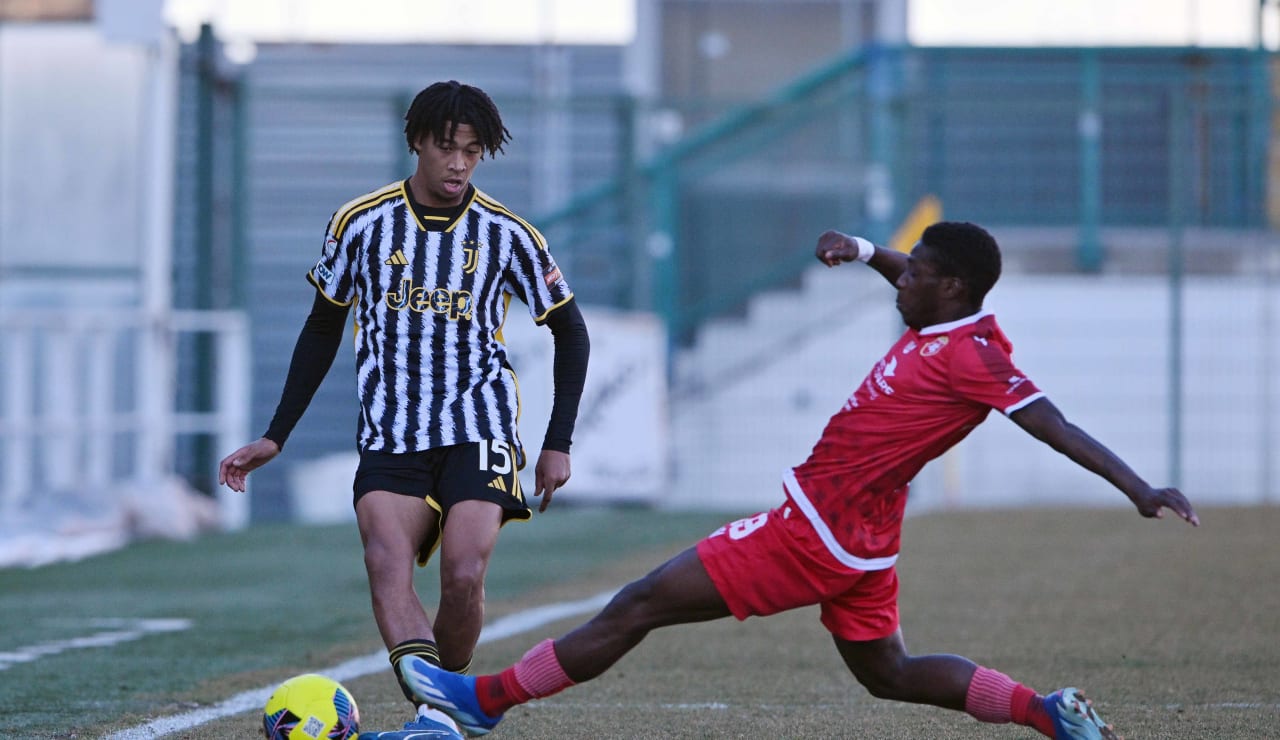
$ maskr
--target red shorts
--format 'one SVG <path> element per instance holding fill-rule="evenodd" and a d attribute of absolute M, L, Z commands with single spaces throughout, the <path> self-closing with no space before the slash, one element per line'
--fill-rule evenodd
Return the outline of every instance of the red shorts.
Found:
<path fill-rule="evenodd" d="M 892 635 L 898 627 L 898 580 L 895 568 L 865 572 L 848 568 L 832 556 L 801 512 L 789 504 L 730 524 L 719 529 L 697 544 L 698 556 L 733 615 L 741 621 L 750 616 L 765 616 L 804 606 L 821 604 L 821 623 L 836 637 L 851 641 L 875 640 Z"/>

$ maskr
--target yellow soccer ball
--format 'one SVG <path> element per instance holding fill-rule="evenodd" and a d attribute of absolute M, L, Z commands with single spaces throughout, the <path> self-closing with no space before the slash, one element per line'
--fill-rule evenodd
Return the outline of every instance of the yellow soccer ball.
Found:
<path fill-rule="evenodd" d="M 270 740 L 346 740 L 357 737 L 359 718 L 357 705 L 349 691 L 334 679 L 318 674 L 303 674 L 286 680 L 277 687 L 265 704 L 263 719 L 264 734 Z"/>

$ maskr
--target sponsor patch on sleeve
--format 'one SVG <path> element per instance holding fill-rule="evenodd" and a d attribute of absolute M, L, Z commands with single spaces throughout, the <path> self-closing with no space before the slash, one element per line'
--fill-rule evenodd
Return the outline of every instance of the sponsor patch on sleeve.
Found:
<path fill-rule="evenodd" d="M 543 274 L 543 278 L 545 285 L 549 288 L 562 280 L 562 275 L 557 265 L 552 263 Z"/>

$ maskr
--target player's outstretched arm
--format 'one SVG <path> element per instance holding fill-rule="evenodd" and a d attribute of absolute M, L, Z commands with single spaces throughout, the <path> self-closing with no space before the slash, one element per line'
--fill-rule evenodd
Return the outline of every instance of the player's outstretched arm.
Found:
<path fill-rule="evenodd" d="M 221 461 L 219 467 L 219 483 L 239 492 L 246 491 L 246 478 L 248 473 L 264 465 L 279 454 L 280 448 L 274 441 L 263 437 L 233 452 Z"/>
<path fill-rule="evenodd" d="M 906 268 L 907 256 L 895 250 L 877 246 L 865 239 L 833 230 L 825 231 L 819 238 L 814 252 L 818 260 L 829 267 L 857 260 L 865 262 L 878 272 L 892 284 L 896 284 L 898 278 Z"/>
<path fill-rule="evenodd" d="M 1194 526 L 1198 526 L 1199 519 L 1186 497 L 1176 488 L 1153 488 L 1115 454 L 1081 429 L 1067 421 L 1058 408 L 1046 398 L 1041 398 L 1010 414 L 1010 418 L 1026 431 L 1083 467 L 1103 477 L 1127 495 L 1143 517 L 1162 518 L 1164 508 L 1169 509 Z"/>

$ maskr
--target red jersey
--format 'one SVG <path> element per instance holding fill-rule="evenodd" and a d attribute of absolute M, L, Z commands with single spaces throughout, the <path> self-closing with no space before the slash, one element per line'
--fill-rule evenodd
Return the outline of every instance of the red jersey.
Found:
<path fill-rule="evenodd" d="M 1044 395 L 1011 361 L 1012 346 L 998 326 L 994 316 L 984 311 L 964 319 L 917 330 L 908 329 L 831 419 L 807 460 L 787 473 L 784 482 L 789 498 L 807 517 L 834 556 L 856 570 L 878 570 L 892 566 L 896 560 L 909 483 L 925 464 L 959 442 L 995 408 L 1008 415 Z"/>

